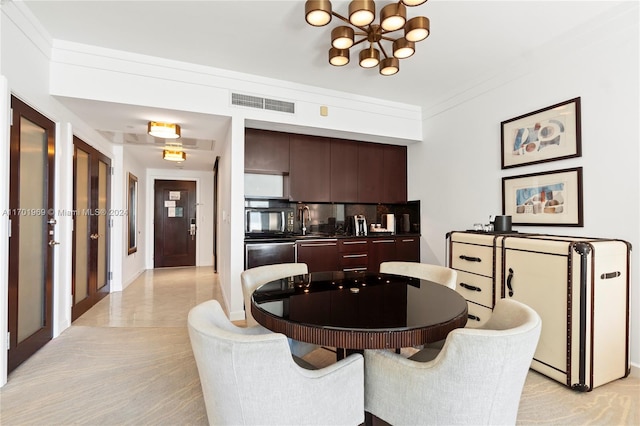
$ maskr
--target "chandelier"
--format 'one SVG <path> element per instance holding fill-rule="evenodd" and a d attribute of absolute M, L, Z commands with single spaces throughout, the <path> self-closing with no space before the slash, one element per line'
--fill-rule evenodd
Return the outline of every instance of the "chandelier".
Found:
<path fill-rule="evenodd" d="M 413 7 L 424 3 L 428 0 L 403 0 L 385 5 L 380 12 L 380 24 L 373 23 L 376 16 L 376 9 L 374 0 L 352 0 L 349 5 L 349 17 L 347 18 L 333 11 L 330 0 L 307 0 L 305 4 L 305 20 L 312 26 L 320 27 L 328 24 L 334 15 L 351 26 L 336 26 L 331 32 L 331 47 L 329 51 L 329 63 L 335 66 L 344 66 L 350 62 L 349 48 L 364 42 L 365 47 L 359 52 L 359 65 L 364 68 L 372 68 L 378 66 L 381 75 L 393 75 L 399 71 L 399 60 L 412 56 L 415 52 L 415 43 L 423 40 L 430 35 L 430 23 L 428 18 L 421 16 L 414 17 L 407 20 L 406 11 L 406 6 Z M 390 34 L 403 29 L 405 34 L 393 36 Z M 388 54 L 384 46 L 383 41 L 392 46 Z M 362 37 L 358 41 L 355 37 Z"/>

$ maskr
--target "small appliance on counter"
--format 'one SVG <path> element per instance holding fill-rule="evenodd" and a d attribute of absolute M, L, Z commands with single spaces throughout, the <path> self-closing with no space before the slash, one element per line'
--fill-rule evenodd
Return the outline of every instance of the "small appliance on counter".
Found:
<path fill-rule="evenodd" d="M 357 236 L 367 236 L 367 225 L 365 216 L 360 214 L 361 215 L 355 215 L 354 218 L 354 235 Z"/>
<path fill-rule="evenodd" d="M 395 221 L 395 215 L 393 214 L 386 214 L 384 215 L 383 216 L 383 222 L 382 227 L 392 234 L 396 234 Z"/>

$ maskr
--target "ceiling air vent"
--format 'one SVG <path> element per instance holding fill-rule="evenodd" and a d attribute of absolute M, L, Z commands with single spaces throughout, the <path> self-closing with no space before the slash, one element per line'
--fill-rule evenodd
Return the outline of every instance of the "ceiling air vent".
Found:
<path fill-rule="evenodd" d="M 232 93 L 232 105 L 242 106 L 289 113 L 295 113 L 295 103 L 259 97 L 234 93 Z"/>

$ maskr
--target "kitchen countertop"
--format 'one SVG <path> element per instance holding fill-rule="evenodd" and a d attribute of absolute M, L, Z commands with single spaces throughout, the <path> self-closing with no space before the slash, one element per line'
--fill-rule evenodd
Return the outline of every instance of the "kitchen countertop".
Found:
<path fill-rule="evenodd" d="M 257 243 L 280 242 L 292 242 L 310 240 L 342 239 L 365 238 L 388 237 L 419 237 L 421 233 L 404 233 L 392 234 L 385 232 L 371 232 L 365 236 L 343 235 L 314 234 L 300 235 L 297 234 L 285 236 L 269 236 L 245 237 L 245 243 Z"/>

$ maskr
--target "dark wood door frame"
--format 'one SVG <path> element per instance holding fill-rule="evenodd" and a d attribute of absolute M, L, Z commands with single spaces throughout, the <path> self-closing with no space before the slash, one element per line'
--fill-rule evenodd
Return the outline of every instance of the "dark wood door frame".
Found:
<path fill-rule="evenodd" d="M 74 137 L 74 212 L 75 210 L 74 221 L 72 260 L 72 295 L 74 299 L 72 306 L 72 322 L 76 319 L 108 294 L 110 290 L 109 280 L 105 277 L 98 277 L 98 243 L 101 238 L 106 238 L 106 271 L 109 271 L 109 254 L 110 250 L 109 231 L 104 236 L 98 233 L 98 219 L 109 211 L 110 187 L 111 173 L 110 175 L 111 160 L 105 155 L 75 136 Z M 87 298 L 78 303 L 75 302 L 76 286 L 76 248 L 77 237 L 76 233 L 78 228 L 74 223 L 81 214 L 89 217 L 89 225 L 87 238 L 88 242 L 88 281 L 89 285 Z M 80 211 L 75 203 L 77 192 L 77 152 L 78 148 L 89 155 L 89 191 L 87 195 L 89 200 L 89 212 Z M 106 175 L 107 201 L 106 212 L 99 208 L 99 181 L 98 166 L 100 162 L 106 163 L 108 171 Z M 107 283 L 103 287 L 98 287 L 101 278 Z M 110 220 L 107 215 L 107 226 Z"/>
<path fill-rule="evenodd" d="M 213 244 L 214 266 L 214 272 L 218 273 L 217 272 L 218 260 L 218 214 L 217 215 L 218 207 L 218 183 L 219 161 L 221 157 L 217 156 L 214 165 L 214 172 L 213 205 Z"/>
<path fill-rule="evenodd" d="M 197 206 L 197 182 L 193 180 L 169 180 L 155 179 L 154 186 L 154 267 L 196 266 L 196 250 L 197 226 L 192 235 L 189 226 L 197 224 L 196 210 Z"/>
<path fill-rule="evenodd" d="M 8 329 L 10 334 L 8 356 L 8 373 L 13 370 L 30 356 L 52 339 L 53 333 L 53 286 L 54 246 L 45 248 L 45 258 L 41 259 L 45 280 L 42 324 L 40 329 L 18 343 L 19 269 L 20 222 L 22 214 L 11 215 L 11 223 L 9 244 Z M 55 172 L 54 168 L 55 158 L 55 123 L 12 95 L 11 100 L 11 107 L 13 111 L 13 119 L 10 132 L 10 180 L 9 203 L 10 212 L 21 212 L 31 206 L 20 206 L 20 191 L 31 188 L 20 188 L 21 160 L 21 127 L 22 117 L 45 130 L 46 134 L 48 151 L 47 158 L 47 170 L 45 171 L 43 188 L 47 191 L 46 199 L 47 209 L 41 214 L 42 220 L 46 223 L 54 218 L 54 186 Z M 45 243 L 50 241 L 49 231 L 53 230 L 53 225 L 45 225 L 42 239 Z"/>

